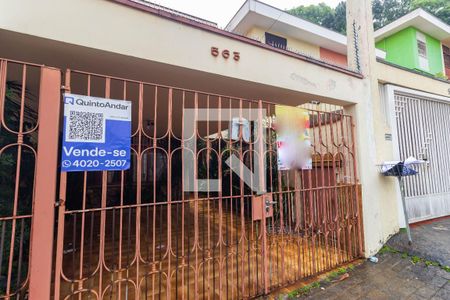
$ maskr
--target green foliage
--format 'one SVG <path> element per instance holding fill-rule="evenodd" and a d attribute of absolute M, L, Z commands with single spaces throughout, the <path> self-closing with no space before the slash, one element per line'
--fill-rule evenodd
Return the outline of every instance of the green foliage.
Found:
<path fill-rule="evenodd" d="M 374 22 L 374 29 L 376 30 L 384 26 L 401 17 L 411 11 L 411 0 L 374 0 L 372 5 L 372 9 Z"/>
<path fill-rule="evenodd" d="M 291 9 L 289 12 L 295 15 L 301 16 L 310 21 L 319 25 L 327 27 L 331 25 L 330 20 L 331 22 L 331 17 L 334 10 L 323 2 L 316 5 L 310 5 L 306 6 L 302 5 L 296 8 Z"/>
<path fill-rule="evenodd" d="M 376 30 L 388 24 L 415 9 L 422 8 L 439 18 L 446 23 L 450 24 L 450 0 L 374 0 L 372 4 L 372 8 L 374 24 L 374 29 Z M 324 3 L 320 3 L 316 5 L 301 6 L 288 10 L 288 12 L 302 18 L 340 33 L 345 34 L 346 30 L 346 1 L 341 1 L 334 9 Z"/>
<path fill-rule="evenodd" d="M 337 276 L 339 276 L 338 272 L 336 271 L 334 271 L 330 273 L 326 279 L 328 281 L 334 280 Z"/>
<path fill-rule="evenodd" d="M 342 1 L 335 7 L 334 12 L 334 18 L 333 27 L 332 29 L 340 33 L 345 34 L 346 34 L 346 2 Z"/>
<path fill-rule="evenodd" d="M 289 299 L 290 298 L 294 298 L 303 295 L 307 294 L 313 289 L 321 287 L 319 282 L 314 282 L 301 288 L 293 291 L 288 294 Z"/>
<path fill-rule="evenodd" d="M 346 27 L 345 28 L 346 11 L 345 6 L 346 8 L 345 2 L 340 2 L 336 8 L 333 8 L 322 2 L 316 5 L 307 5 L 309 6 L 302 5 L 292 9 L 288 10 L 289 13 L 307 20 L 314 23 L 325 27 L 341 33 L 345 33 Z"/>
<path fill-rule="evenodd" d="M 287 294 L 288 298 L 295 298 L 304 295 L 308 294 L 312 289 L 319 288 L 323 282 L 328 283 L 340 276 L 355 268 L 354 265 L 351 264 L 346 267 L 342 267 L 337 269 L 336 271 L 330 272 L 328 276 L 322 281 L 317 281 L 298 289 L 292 291 Z"/>
<path fill-rule="evenodd" d="M 450 24 L 450 1 L 446 0 L 411 0 L 411 4 L 410 9 L 412 10 L 420 7 L 428 11 L 443 21 L 448 24 Z"/>
<path fill-rule="evenodd" d="M 439 263 L 433 261 L 425 260 L 425 264 L 427 267 L 430 266 L 439 266 Z"/>
<path fill-rule="evenodd" d="M 413 255 L 407 252 L 401 252 L 389 246 L 385 245 L 384 245 L 382 249 L 379 252 L 379 254 L 388 253 L 397 253 L 402 255 L 400 256 L 404 259 L 410 258 L 411 262 L 415 264 L 420 263 L 418 262 L 423 262 L 427 267 L 432 266 L 438 267 L 445 271 L 450 273 L 450 267 L 448 266 L 441 265 L 441 264 L 435 261 L 426 260 L 426 259 Z"/>
<path fill-rule="evenodd" d="M 381 254 L 390 253 L 397 253 L 399 252 L 395 249 L 387 245 L 385 245 L 380 249 L 381 250 L 377 253 L 381 255 Z"/>
<path fill-rule="evenodd" d="M 415 264 L 419 263 L 421 260 L 421 258 L 417 256 L 412 256 L 411 258 L 411 262 L 413 262 Z"/>
<path fill-rule="evenodd" d="M 288 298 L 295 298 L 309 293 L 312 289 L 321 287 L 320 286 L 320 282 L 314 282 L 301 288 L 290 292 L 287 294 Z"/>
<path fill-rule="evenodd" d="M 435 77 L 446 80 L 448 80 L 448 76 L 447 76 L 442 72 L 438 72 L 440 73 L 435 74 Z"/>
<path fill-rule="evenodd" d="M 337 275 L 342 275 L 346 273 L 347 271 L 347 269 L 342 267 L 340 268 L 339 268 L 337 272 L 339 274 Z"/>

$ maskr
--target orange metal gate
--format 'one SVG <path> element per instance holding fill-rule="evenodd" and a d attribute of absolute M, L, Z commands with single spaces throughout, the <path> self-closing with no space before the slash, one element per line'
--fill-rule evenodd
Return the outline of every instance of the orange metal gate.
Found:
<path fill-rule="evenodd" d="M 20 295 L 24 295 L 30 284 L 30 295 L 39 295 L 39 299 L 50 298 L 50 285 L 53 299 L 72 299 L 223 298 L 232 299 L 256 297 L 288 284 L 333 268 L 363 255 L 359 187 L 357 180 L 352 118 L 341 111 L 322 112 L 309 110 L 313 152 L 313 170 L 278 171 L 276 136 L 272 128 L 265 125 L 265 116 L 275 115 L 275 103 L 248 100 L 70 70 L 65 75 L 64 88 L 72 93 L 133 101 L 132 125 L 132 165 L 130 170 L 118 172 L 93 172 L 61 173 L 57 205 L 55 245 L 52 253 L 53 221 L 53 197 L 41 193 L 52 188 L 41 181 L 56 184 L 50 174 L 55 170 L 58 133 L 51 129 L 58 128 L 60 95 L 58 90 L 56 104 L 40 96 L 40 106 L 53 104 L 58 113 L 50 112 L 47 122 L 39 117 L 39 148 L 50 150 L 46 167 L 39 168 L 39 154 L 35 174 L 34 213 L 23 215 L 33 220 L 30 257 L 31 275 L 21 281 Z M 266 193 L 258 196 L 238 177 L 244 166 L 255 172 L 256 161 L 265 162 Z M 192 177 L 218 179 L 221 185 L 221 191 L 214 191 L 207 186 L 200 191 L 184 192 L 184 183 Z M 232 117 L 241 117 L 244 110 L 253 112 L 255 129 L 245 134 L 241 126 L 236 137 L 229 131 Z M 195 112 L 207 111 L 207 120 L 196 122 L 194 136 L 184 136 L 185 108 Z M 10 261 L 5 283 L 18 276 L 13 266 L 20 261 L 17 255 L 1 246 L 1 261 Z M 195 138 L 195 148 L 190 153 L 195 166 L 192 173 L 184 172 L 187 158 L 182 155 L 185 142 Z M 1 231 L 7 222 L 20 223 L 19 213 L 15 212 L 8 216 L 0 215 L 0 236 L 2 242 L 8 238 Z M 234 171 L 224 162 L 233 154 L 244 163 L 240 170 Z M 9 289 L 0 289 L 0 298 L 10 298 L 15 293 L 10 284 Z M 34 263 L 43 268 L 43 276 L 33 278 Z M 40 79 L 59 89 L 60 83 L 48 78 Z M 53 253 L 53 280 L 49 278 L 50 262 Z M 0 158 L 10 146 L 0 145 Z M 39 194 L 47 200 L 37 205 Z M 0 88 L 5 86 L 5 76 L 1 77 Z M 41 88 L 41 94 L 55 92 Z M 19 201 L 18 191 L 12 204 Z M 41 116 L 48 111 L 40 110 Z"/>
<path fill-rule="evenodd" d="M 54 211 L 57 171 L 60 99 L 61 74 L 59 70 L 39 65 L 0 59 L 0 299 L 24 299 L 29 292 L 31 299 L 48 299 L 51 284 Z"/>
<path fill-rule="evenodd" d="M 264 294 L 276 288 L 329 269 L 360 256 L 362 248 L 352 124 L 351 117 L 336 111 L 327 113 L 310 111 L 311 128 L 314 150 L 314 166 L 312 170 L 292 172 L 278 171 L 275 135 L 270 127 L 263 127 L 262 113 L 259 117 L 259 132 L 266 131 L 265 139 L 255 131 L 245 139 L 242 133 L 236 138 L 228 131 L 230 116 L 224 121 L 222 115 L 234 110 L 254 109 L 258 115 L 264 108 L 269 116 L 275 114 L 275 104 L 266 102 L 253 101 L 74 71 L 67 71 L 65 87 L 72 93 L 133 101 L 132 168 L 126 172 L 61 173 L 60 197 L 63 204 L 59 208 L 56 261 L 55 298 L 79 295 L 95 298 L 246 298 Z M 264 155 L 267 165 L 267 195 L 269 202 L 255 196 L 239 177 L 223 162 L 233 153 L 252 170 L 254 153 L 264 142 L 266 147 Z M 191 154 L 196 164 L 192 174 L 183 173 L 186 162 L 182 155 L 183 142 L 195 137 L 182 135 L 186 108 L 199 112 L 202 108 L 211 113 L 206 120 L 195 125 L 196 148 Z M 183 192 L 183 185 L 189 176 L 218 179 L 222 182 L 222 192 Z M 254 218 L 255 211 L 265 211 L 265 205 L 270 205 L 268 218 Z"/>

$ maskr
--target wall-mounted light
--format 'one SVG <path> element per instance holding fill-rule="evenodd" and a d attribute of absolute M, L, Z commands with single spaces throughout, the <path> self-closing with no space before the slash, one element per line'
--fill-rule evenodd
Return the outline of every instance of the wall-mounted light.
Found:
<path fill-rule="evenodd" d="M 311 100 L 310 103 L 314 105 L 320 105 L 321 102 L 316 100 Z"/>

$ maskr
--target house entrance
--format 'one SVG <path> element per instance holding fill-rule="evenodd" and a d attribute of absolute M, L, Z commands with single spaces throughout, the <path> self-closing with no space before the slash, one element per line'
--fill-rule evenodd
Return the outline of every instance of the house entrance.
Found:
<path fill-rule="evenodd" d="M 124 171 L 59 173 L 59 195 L 56 207 L 52 280 L 30 276 L 29 268 L 39 260 L 33 247 L 29 252 L 16 251 L 17 244 L 5 248 L 5 240 L 15 244 L 18 239 L 23 250 L 31 247 L 20 239 L 24 234 L 20 226 L 28 226 L 32 236 L 41 234 L 45 223 L 26 222 L 36 216 L 13 209 L 0 217 L 1 259 L 1 273 L 0 296 L 4 298 L 25 294 L 32 282 L 48 283 L 53 299 L 145 299 L 149 298 L 180 299 L 214 298 L 227 299 L 250 298 L 266 294 L 275 289 L 344 264 L 362 256 L 361 197 L 356 171 L 355 146 L 352 118 L 341 110 L 323 111 L 307 110 L 312 152 L 312 168 L 305 170 L 279 170 L 276 133 L 268 120 L 276 114 L 276 103 L 259 100 L 250 100 L 76 71 L 68 70 L 64 76 L 64 90 L 69 93 L 132 101 L 132 146 L 131 169 Z M 264 193 L 256 191 L 240 176 L 245 168 L 251 172 L 260 171 Z M 195 114 L 206 111 L 206 117 L 195 124 L 192 135 L 186 135 L 187 109 Z M 232 155 L 242 162 L 236 170 L 226 162 Z M 0 158 L 11 147 L 18 147 L 15 140 L 0 148 Z M 233 119 L 241 120 L 245 111 L 248 126 L 239 121 L 236 127 Z M 18 197 L 12 197 L 10 203 L 13 208 L 19 203 Z M 26 100 L 19 102 L 18 109 L 28 107 Z M 194 182 L 194 189 L 185 189 L 187 181 Z M 46 174 L 35 173 L 34 178 L 38 190 L 38 177 Z M 191 145 L 188 154 L 182 155 L 187 144 Z M 209 185 L 218 181 L 219 190 Z M 39 145 L 49 142 L 42 138 L 38 140 Z M 15 157 L 15 164 L 21 164 L 20 158 Z M 20 284 L 14 285 L 19 273 Z M 186 172 L 189 162 L 194 167 Z M 19 254 L 28 259 L 17 260 Z M 21 271 L 17 271 L 21 260 Z"/>

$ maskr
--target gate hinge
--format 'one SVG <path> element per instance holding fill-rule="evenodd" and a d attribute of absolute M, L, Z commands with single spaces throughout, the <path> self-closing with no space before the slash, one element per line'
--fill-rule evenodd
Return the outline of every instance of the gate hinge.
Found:
<path fill-rule="evenodd" d="M 61 199 L 59 199 L 59 200 L 55 202 L 55 207 L 64 206 L 65 202 L 65 200 Z"/>

